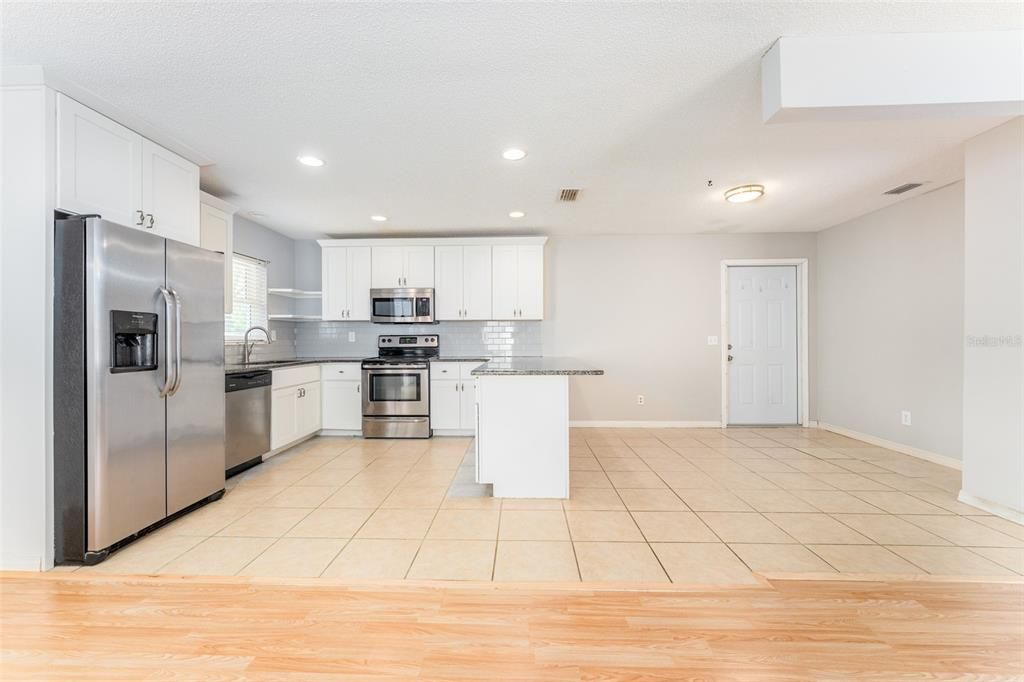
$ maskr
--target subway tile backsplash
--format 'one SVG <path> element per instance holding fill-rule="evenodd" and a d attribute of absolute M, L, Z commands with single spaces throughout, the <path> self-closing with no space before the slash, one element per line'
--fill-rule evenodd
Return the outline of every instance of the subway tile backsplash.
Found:
<path fill-rule="evenodd" d="M 294 323 L 295 357 L 374 356 L 377 352 L 377 336 L 391 334 L 413 335 L 436 334 L 439 338 L 442 356 L 472 356 L 501 357 L 542 355 L 542 321 L 451 321 L 430 325 L 385 325 L 366 322 L 316 322 Z M 355 341 L 348 341 L 350 332 L 355 332 Z"/>
<path fill-rule="evenodd" d="M 296 323 L 273 321 L 268 326 L 271 331 L 276 333 L 276 341 L 266 344 L 264 335 L 260 332 L 253 332 L 250 338 L 257 341 L 253 348 L 252 359 L 259 361 L 269 361 L 296 358 L 296 346 L 295 329 Z M 225 364 L 241 364 L 243 356 L 243 348 L 241 343 L 225 344 Z"/>

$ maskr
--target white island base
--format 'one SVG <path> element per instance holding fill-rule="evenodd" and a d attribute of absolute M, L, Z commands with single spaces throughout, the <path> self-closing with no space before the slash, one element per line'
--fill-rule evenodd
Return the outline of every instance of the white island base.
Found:
<path fill-rule="evenodd" d="M 485 375 L 477 377 L 477 404 L 478 416 L 476 466 L 478 483 L 492 483 L 494 497 L 524 498 L 569 498 L 569 438 L 568 375 Z"/>

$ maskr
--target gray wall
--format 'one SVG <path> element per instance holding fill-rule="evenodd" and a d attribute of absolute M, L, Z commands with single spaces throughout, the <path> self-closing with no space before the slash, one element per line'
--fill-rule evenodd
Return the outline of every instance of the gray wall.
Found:
<path fill-rule="evenodd" d="M 823 422 L 959 459 L 961 455 L 964 270 L 963 182 L 902 202 L 818 233 L 818 414 Z M 900 411 L 912 412 L 912 427 L 901 426 Z"/>
<path fill-rule="evenodd" d="M 1020 117 L 967 141 L 965 155 L 965 233 L 966 253 L 965 292 L 964 424 L 963 493 L 997 513 L 1024 523 L 1024 316 L 1024 118 Z"/>
<path fill-rule="evenodd" d="M 815 420 L 814 374 L 815 354 L 814 321 L 816 302 L 815 264 L 816 233 L 778 234 L 676 235 L 670 236 L 636 235 L 551 238 L 546 253 L 546 304 L 543 345 L 545 356 L 573 356 L 607 371 L 603 377 L 576 377 L 571 382 L 571 419 L 589 421 L 719 421 L 721 416 L 720 346 L 707 346 L 707 337 L 721 335 L 720 262 L 724 259 L 776 258 L 808 258 L 810 271 L 810 417 Z M 636 405 L 637 394 L 645 395 L 645 406 Z"/>

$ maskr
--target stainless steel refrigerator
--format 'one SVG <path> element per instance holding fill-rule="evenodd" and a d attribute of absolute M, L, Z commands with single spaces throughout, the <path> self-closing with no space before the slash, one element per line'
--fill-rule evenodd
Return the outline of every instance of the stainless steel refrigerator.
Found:
<path fill-rule="evenodd" d="M 54 485 L 56 560 L 94 563 L 134 536 L 176 514 L 223 494 L 225 478 L 223 255 L 91 216 L 55 220 L 54 261 Z"/>

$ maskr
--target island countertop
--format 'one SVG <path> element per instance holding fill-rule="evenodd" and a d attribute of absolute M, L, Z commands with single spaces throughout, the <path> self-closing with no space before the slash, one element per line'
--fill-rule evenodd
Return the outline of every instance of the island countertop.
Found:
<path fill-rule="evenodd" d="M 593 368 L 578 360 L 572 358 L 558 357 L 537 357 L 517 357 L 495 358 L 470 372 L 474 376 L 536 376 L 559 375 L 603 375 L 605 370 Z"/>

